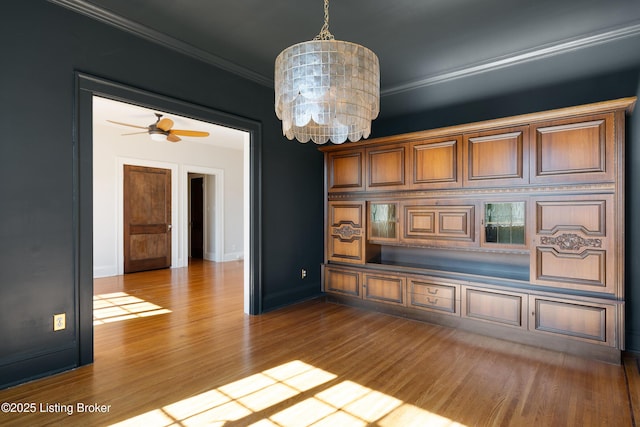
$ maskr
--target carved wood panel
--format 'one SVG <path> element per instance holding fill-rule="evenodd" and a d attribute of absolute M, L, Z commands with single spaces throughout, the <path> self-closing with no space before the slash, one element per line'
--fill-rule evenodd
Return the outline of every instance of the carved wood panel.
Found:
<path fill-rule="evenodd" d="M 612 237 L 614 233 L 613 195 L 584 195 L 550 198 L 541 198 L 534 200 L 533 222 L 535 246 L 531 253 L 531 269 L 530 280 L 535 283 L 564 288 L 612 294 L 616 294 L 616 257 Z"/>
<path fill-rule="evenodd" d="M 365 253 L 364 202 L 328 202 L 328 228 L 327 257 L 329 260 L 360 264 L 364 264 Z"/>

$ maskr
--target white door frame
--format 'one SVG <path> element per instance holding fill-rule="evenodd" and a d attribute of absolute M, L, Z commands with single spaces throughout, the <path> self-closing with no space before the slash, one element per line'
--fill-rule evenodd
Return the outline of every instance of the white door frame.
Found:
<path fill-rule="evenodd" d="M 188 203 L 189 187 L 189 173 L 204 175 L 215 176 L 215 182 L 214 219 L 213 227 L 215 239 L 213 251 L 213 261 L 221 263 L 224 259 L 224 202 L 225 198 L 224 189 L 224 170 L 220 169 L 191 165 L 183 165 L 182 178 L 182 193 L 187 196 L 181 199 L 181 210 L 184 214 L 185 220 L 180 222 L 182 240 L 182 247 L 185 248 L 187 259 L 189 252 L 189 207 Z M 209 204 L 207 188 L 207 181 L 205 178 L 204 183 L 204 195 L 203 199 L 206 213 L 204 227 L 204 245 L 205 259 L 210 259 L 206 257 L 206 253 L 211 251 L 207 244 L 209 227 L 211 226 L 208 211 Z"/>

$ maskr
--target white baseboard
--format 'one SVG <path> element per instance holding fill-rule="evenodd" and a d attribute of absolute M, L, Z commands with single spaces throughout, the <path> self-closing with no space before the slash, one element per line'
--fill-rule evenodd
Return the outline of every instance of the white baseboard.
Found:
<path fill-rule="evenodd" d="M 108 265 L 110 266 L 94 266 L 93 273 L 93 277 L 96 278 L 109 277 L 118 275 L 117 270 L 117 266 L 113 265 Z"/>
<path fill-rule="evenodd" d="M 226 253 L 223 258 L 223 262 L 232 261 L 242 260 L 244 255 L 244 251 L 240 251 L 238 252 Z"/>

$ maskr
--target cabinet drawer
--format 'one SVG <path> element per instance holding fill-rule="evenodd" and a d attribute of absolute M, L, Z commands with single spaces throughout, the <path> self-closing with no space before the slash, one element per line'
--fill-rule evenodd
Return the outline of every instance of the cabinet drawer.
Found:
<path fill-rule="evenodd" d="M 463 287 L 462 310 L 462 317 L 521 328 L 526 328 L 525 307 L 527 303 L 526 294 Z"/>
<path fill-rule="evenodd" d="M 454 314 L 458 314 L 457 306 L 458 301 L 449 298 L 437 297 L 421 294 L 409 294 L 409 305 L 414 308 L 429 309 Z"/>
<path fill-rule="evenodd" d="M 424 309 L 453 314 L 459 315 L 459 285 L 448 285 L 431 283 L 420 279 L 409 279 L 408 284 L 408 305 L 413 308 Z"/>
<path fill-rule="evenodd" d="M 373 301 L 389 303 L 399 305 L 404 305 L 405 288 L 406 278 L 393 275 L 381 274 L 370 274 L 364 273 L 363 296 L 364 299 Z"/>
<path fill-rule="evenodd" d="M 330 267 L 325 267 L 324 272 L 324 291 L 334 293 L 358 297 L 361 297 L 361 288 L 362 276 L 360 272 L 354 270 L 342 269 Z"/>
<path fill-rule="evenodd" d="M 531 295 L 530 300 L 530 330 L 540 333 L 558 335 L 575 339 L 614 347 L 617 345 L 615 337 L 615 323 L 617 308 L 616 304 L 595 303 L 537 296 Z"/>
<path fill-rule="evenodd" d="M 420 281 L 412 279 L 410 282 L 410 292 L 414 294 L 436 297 L 445 298 L 453 300 L 457 299 L 456 298 L 456 287 L 454 286 L 434 284 Z"/>

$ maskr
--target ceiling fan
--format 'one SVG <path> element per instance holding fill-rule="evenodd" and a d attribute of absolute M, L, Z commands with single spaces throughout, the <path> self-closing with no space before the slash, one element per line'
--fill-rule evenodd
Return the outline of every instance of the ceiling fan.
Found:
<path fill-rule="evenodd" d="M 156 122 L 147 126 L 140 126 L 109 120 L 107 120 L 108 122 L 120 125 L 143 129 L 147 130 L 144 132 L 136 132 L 124 134 L 122 135 L 129 135 L 147 133 L 155 140 L 165 140 L 172 142 L 177 142 L 182 139 L 177 136 L 202 137 L 210 136 L 208 132 L 189 130 L 184 130 L 172 129 L 174 122 L 168 118 L 162 118 L 163 114 L 155 113 L 156 117 L 157 117 Z"/>

